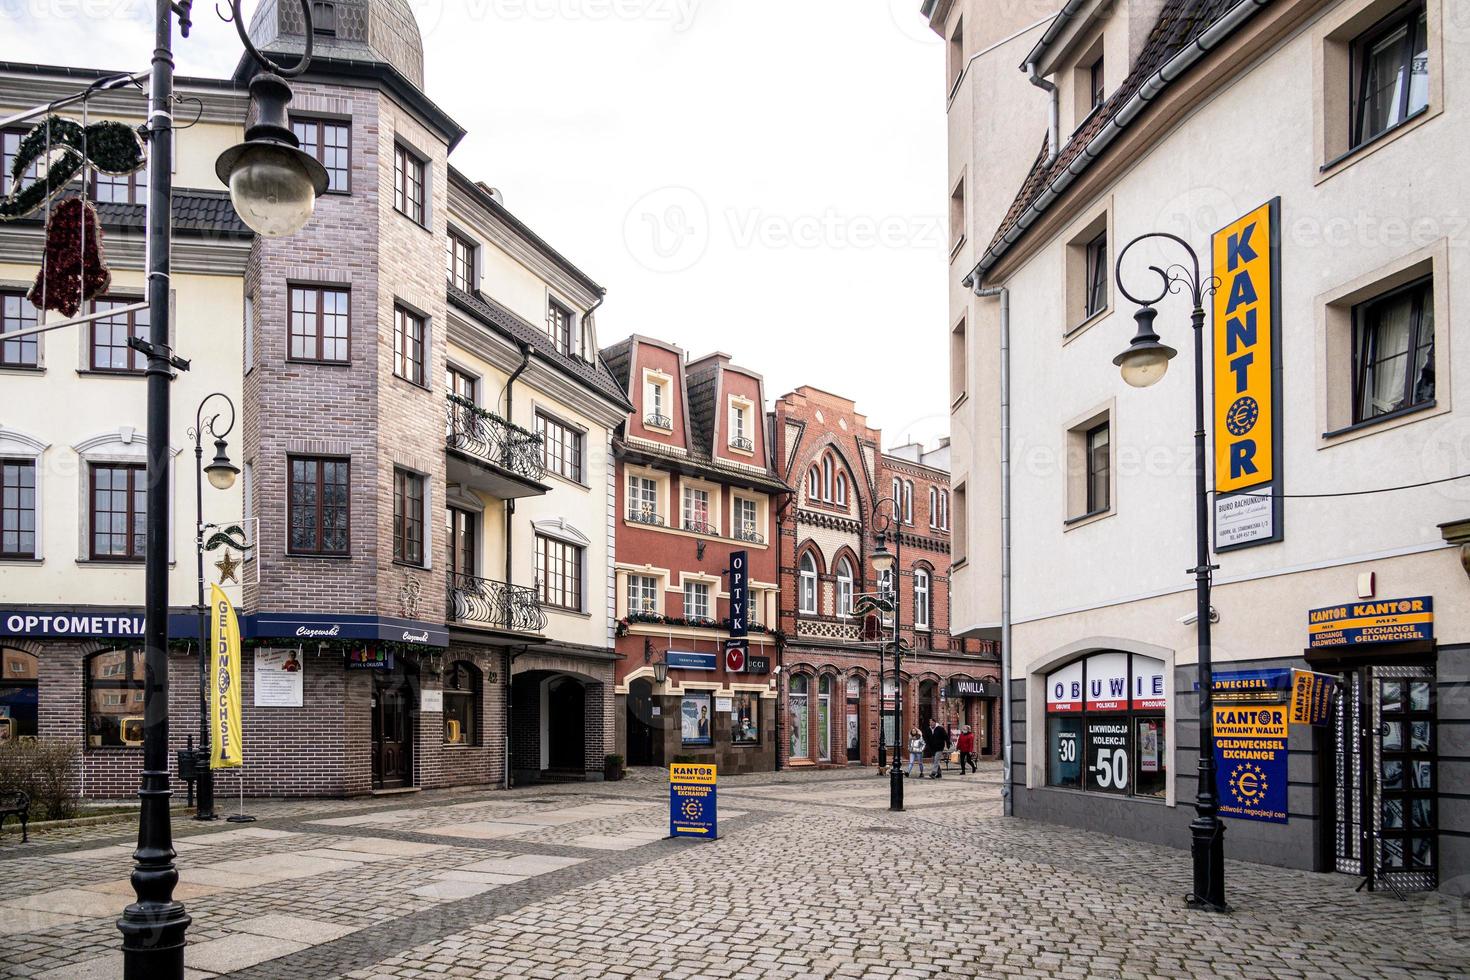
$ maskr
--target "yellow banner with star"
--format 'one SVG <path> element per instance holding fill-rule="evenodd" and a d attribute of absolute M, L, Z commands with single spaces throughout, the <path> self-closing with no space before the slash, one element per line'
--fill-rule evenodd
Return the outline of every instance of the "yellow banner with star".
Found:
<path fill-rule="evenodd" d="M 238 621 L 233 606 L 218 585 L 212 584 L 209 610 L 211 653 L 209 676 L 209 703 L 211 718 L 211 769 L 238 768 L 243 764 L 242 701 L 240 682 L 241 639 Z"/>

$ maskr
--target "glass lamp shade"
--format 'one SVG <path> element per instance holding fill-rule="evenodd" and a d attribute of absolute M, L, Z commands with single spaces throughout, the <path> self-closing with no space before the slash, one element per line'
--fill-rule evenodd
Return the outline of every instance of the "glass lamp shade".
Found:
<path fill-rule="evenodd" d="M 666 662 L 662 661 L 658 661 L 653 664 L 654 678 L 657 684 L 662 684 L 666 681 L 668 673 L 668 666 Z"/>
<path fill-rule="evenodd" d="M 262 236 L 272 238 L 289 236 L 303 228 L 312 216 L 317 193 L 311 172 L 301 159 L 305 154 L 289 146 L 260 141 L 241 147 L 230 168 L 228 182 L 232 203 L 245 224 Z"/>
<path fill-rule="evenodd" d="M 1126 383 L 1135 388 L 1143 388 L 1151 386 L 1161 379 L 1166 373 L 1169 361 L 1173 355 L 1173 351 L 1161 345 L 1156 349 L 1130 350 L 1119 362 L 1120 372 Z"/>
<path fill-rule="evenodd" d="M 896 560 L 894 555 L 887 550 L 885 536 L 880 534 L 870 560 L 874 572 L 881 576 L 894 568 Z"/>
<path fill-rule="evenodd" d="M 204 473 L 213 487 L 220 490 L 229 490 L 234 484 L 239 470 L 229 459 L 226 452 L 226 442 L 220 438 L 216 443 L 216 455 L 209 465 L 204 468 Z"/>

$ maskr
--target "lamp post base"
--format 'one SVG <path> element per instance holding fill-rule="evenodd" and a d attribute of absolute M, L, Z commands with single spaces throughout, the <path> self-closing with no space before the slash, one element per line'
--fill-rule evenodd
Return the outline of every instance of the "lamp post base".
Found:
<path fill-rule="evenodd" d="M 1200 817 L 1191 822 L 1193 873 L 1194 890 L 1185 900 L 1190 908 L 1206 911 L 1227 913 L 1233 911 L 1225 899 L 1224 889 L 1223 844 L 1224 828 L 1217 817 Z"/>
<path fill-rule="evenodd" d="M 904 811 L 904 773 L 896 766 L 890 770 L 890 811 L 899 812 Z"/>

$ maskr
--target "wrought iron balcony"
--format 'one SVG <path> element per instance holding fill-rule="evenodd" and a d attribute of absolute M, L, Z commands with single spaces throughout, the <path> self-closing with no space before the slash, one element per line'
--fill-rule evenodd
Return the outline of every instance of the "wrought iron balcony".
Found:
<path fill-rule="evenodd" d="M 685 531 L 712 536 L 718 536 L 718 530 L 713 525 L 703 521 L 686 518 L 683 522 L 682 527 Z"/>
<path fill-rule="evenodd" d="M 525 487 L 499 486 L 474 487 L 505 497 L 519 497 L 545 492 L 546 488 L 539 483 L 545 475 L 542 437 L 481 408 L 461 396 L 448 394 L 446 404 L 446 448 L 480 464 L 487 465 L 525 483 Z"/>
<path fill-rule="evenodd" d="M 649 508 L 629 510 L 626 516 L 628 522 L 661 527 L 665 525 L 665 520 L 655 511 Z"/>
<path fill-rule="evenodd" d="M 752 529 L 738 528 L 733 534 L 733 538 L 740 541 L 762 545 L 766 544 L 766 538 L 760 533 Z"/>
<path fill-rule="evenodd" d="M 644 424 L 648 427 L 669 430 L 673 430 L 673 421 L 669 418 L 665 416 L 657 414 L 647 414 L 644 419 Z"/>
<path fill-rule="evenodd" d="M 732 449 L 745 452 L 754 452 L 754 443 L 751 439 L 740 437 L 730 438 L 729 447 Z"/>
<path fill-rule="evenodd" d="M 475 627 L 538 634 L 546 629 L 547 621 L 536 589 L 511 585 L 499 581 L 452 573 L 447 580 L 447 620 L 458 624 Z"/>

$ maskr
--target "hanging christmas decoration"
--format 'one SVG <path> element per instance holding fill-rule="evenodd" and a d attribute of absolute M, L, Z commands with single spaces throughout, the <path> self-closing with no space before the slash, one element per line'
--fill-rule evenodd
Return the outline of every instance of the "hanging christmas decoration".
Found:
<path fill-rule="evenodd" d="M 96 210 L 91 203 L 80 198 L 70 196 L 52 208 L 46 231 L 45 255 L 41 271 L 28 297 L 35 308 L 54 310 L 69 318 L 76 315 L 84 302 L 105 293 L 111 281 L 102 250 L 102 233 Z"/>
<path fill-rule="evenodd" d="M 141 170 L 146 161 L 143 143 L 136 130 L 124 123 L 113 121 L 98 122 L 84 127 L 74 121 L 53 115 L 48 117 L 30 131 L 18 145 L 10 173 L 10 193 L 0 199 L 0 220 L 14 220 L 30 215 L 63 190 L 85 167 L 113 176 L 123 176 Z"/>

